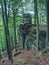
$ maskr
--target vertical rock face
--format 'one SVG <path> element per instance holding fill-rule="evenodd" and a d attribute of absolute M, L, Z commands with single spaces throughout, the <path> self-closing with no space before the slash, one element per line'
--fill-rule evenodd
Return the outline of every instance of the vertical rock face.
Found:
<path fill-rule="evenodd" d="M 38 50 L 37 37 L 37 30 L 35 28 L 33 31 L 33 25 L 31 29 L 30 27 L 30 30 L 28 34 L 26 36 L 25 44 L 28 49 L 34 50 Z M 40 44 L 39 43 L 40 50 L 45 49 L 46 45 L 46 31 L 44 31 L 40 30 L 39 33 L 40 33 L 39 36 L 39 42 Z M 22 38 L 21 39 L 23 42 Z M 21 35 L 21 37 L 22 37 L 22 36 Z"/>
<path fill-rule="evenodd" d="M 19 28 L 19 33 L 22 38 L 23 49 L 25 49 L 25 43 L 26 37 L 29 32 L 29 28 L 31 27 L 32 23 L 31 24 L 32 20 L 31 22 L 32 17 L 30 13 L 26 13 L 22 15 L 22 19 L 23 18 Z"/>
<path fill-rule="evenodd" d="M 19 28 L 18 32 L 19 30 L 19 40 L 20 40 L 22 41 L 18 43 L 21 43 L 25 48 L 34 50 L 38 50 L 37 35 L 37 27 L 33 24 L 31 22 L 31 17 L 28 17 L 32 15 L 24 14 L 23 15 L 24 18 L 22 19 L 24 19 L 20 25 Z M 46 43 L 45 45 L 46 39 L 46 35 L 45 31 L 41 31 L 42 27 L 39 32 L 40 33 L 39 36 L 39 45 L 40 49 L 46 48 L 45 47 Z M 29 18 L 30 18 L 30 19 L 29 20 Z"/>
<path fill-rule="evenodd" d="M 37 30 L 36 29 L 32 30 L 34 29 L 32 28 L 27 36 L 27 39 L 26 44 L 28 45 L 29 49 L 34 50 L 38 50 L 37 38 Z"/>
<path fill-rule="evenodd" d="M 46 46 L 46 31 L 40 31 L 39 38 L 39 42 L 40 44 L 39 45 L 41 50 L 45 48 Z"/>
<path fill-rule="evenodd" d="M 28 32 L 28 29 L 29 29 L 28 25 L 26 25 L 25 29 L 23 30 L 22 28 L 20 32 L 20 36 L 21 36 L 21 38 L 18 38 L 22 40 L 23 43 L 23 35 L 25 34 L 26 35 L 26 39 L 25 39 L 25 46 L 27 47 L 27 49 L 37 50 L 37 43 L 36 43 L 36 37 L 37 35 L 36 35 L 36 30 L 33 30 L 32 28 L 30 28 L 29 32 Z M 31 27 L 31 26 L 30 27 Z M 34 27 L 34 26 L 33 26 Z"/>

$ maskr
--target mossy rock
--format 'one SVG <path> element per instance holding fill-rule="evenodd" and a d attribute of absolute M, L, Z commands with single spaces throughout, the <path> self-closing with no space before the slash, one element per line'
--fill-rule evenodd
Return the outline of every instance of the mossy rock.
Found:
<path fill-rule="evenodd" d="M 42 53 L 44 55 L 48 55 L 49 57 L 49 48 L 45 49 Z"/>

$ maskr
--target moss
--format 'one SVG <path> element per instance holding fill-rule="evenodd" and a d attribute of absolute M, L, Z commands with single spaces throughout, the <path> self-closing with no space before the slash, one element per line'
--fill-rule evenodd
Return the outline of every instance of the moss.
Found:
<path fill-rule="evenodd" d="M 44 55 L 48 55 L 49 57 L 49 48 L 47 46 L 47 50 L 46 48 L 42 53 Z"/>
<path fill-rule="evenodd" d="M 17 62 L 12 65 L 20 65 L 25 62 L 25 59 L 24 58 L 20 58 L 20 59 L 16 61 Z"/>

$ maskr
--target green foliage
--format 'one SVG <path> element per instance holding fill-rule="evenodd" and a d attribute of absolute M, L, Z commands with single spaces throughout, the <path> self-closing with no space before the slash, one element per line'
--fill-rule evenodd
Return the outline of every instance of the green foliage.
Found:
<path fill-rule="evenodd" d="M 29 3 L 31 1 L 29 0 L 25 0 L 25 2 Z"/>
<path fill-rule="evenodd" d="M 39 0 L 37 1 L 41 4 L 45 4 L 46 2 L 46 0 Z"/>

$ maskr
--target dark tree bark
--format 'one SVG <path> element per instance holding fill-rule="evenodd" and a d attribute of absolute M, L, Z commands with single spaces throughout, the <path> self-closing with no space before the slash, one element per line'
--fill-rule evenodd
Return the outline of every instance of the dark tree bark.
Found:
<path fill-rule="evenodd" d="M 5 10 L 5 16 L 6 20 L 5 18 L 6 24 L 5 22 L 6 30 L 6 40 L 7 46 L 7 50 L 10 50 L 8 51 L 9 53 L 9 57 L 10 55 L 9 60 L 13 61 L 12 58 L 12 52 L 10 42 L 10 37 L 8 25 L 8 21 L 7 10 L 6 4 L 6 0 L 4 0 L 4 4 Z"/>
<path fill-rule="evenodd" d="M 47 0 L 47 2 L 46 2 L 46 9 L 47 9 L 47 36 L 46 36 L 47 37 L 47 41 L 46 41 L 46 49 L 47 49 L 47 53 L 49 53 L 49 0 Z M 49 55 L 49 54 L 48 54 Z"/>
<path fill-rule="evenodd" d="M 47 44 L 49 41 L 49 0 L 47 0 L 46 6 L 47 10 Z"/>
<path fill-rule="evenodd" d="M 12 50 L 11 50 L 11 45 L 10 45 L 10 35 L 9 35 L 9 28 L 8 28 L 8 16 L 7 16 L 7 7 L 6 7 L 6 0 L 4 0 L 4 7 L 5 7 L 5 16 L 4 16 L 4 9 L 1 1 L 1 6 L 2 6 L 2 18 L 3 18 L 4 29 L 5 29 L 5 38 L 6 38 L 7 52 L 8 53 L 8 56 L 10 61 L 11 60 L 11 62 L 13 63 L 13 59 L 12 59 Z M 4 18 L 5 17 L 5 18 Z"/>
<path fill-rule="evenodd" d="M 40 11 L 40 20 L 39 18 L 40 22 L 39 22 L 41 26 L 42 23 L 42 18 L 41 20 L 42 16 L 42 13 Z M 42 8 L 42 5 L 39 6 L 41 11 Z"/>
<path fill-rule="evenodd" d="M 2 17 L 4 26 L 5 32 L 5 36 L 6 36 L 6 29 L 5 22 L 4 13 L 4 9 L 2 4 L 1 2 L 2 10 Z M 7 49 L 8 55 L 9 59 L 10 58 L 9 51 L 9 49 Z M 7 48 L 8 48 L 8 47 L 7 46 Z M 6 37 L 5 37 L 5 38 L 6 38 Z"/>

